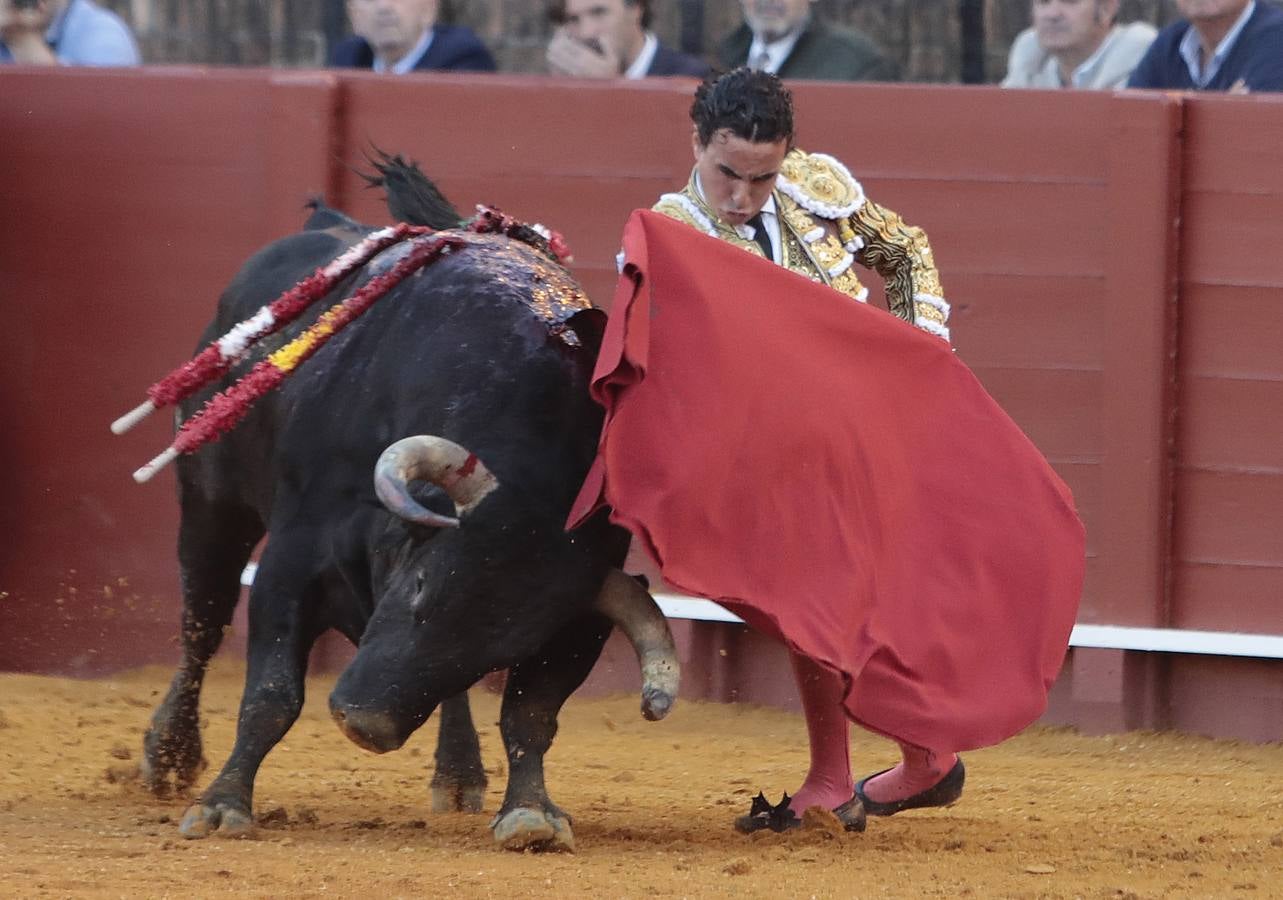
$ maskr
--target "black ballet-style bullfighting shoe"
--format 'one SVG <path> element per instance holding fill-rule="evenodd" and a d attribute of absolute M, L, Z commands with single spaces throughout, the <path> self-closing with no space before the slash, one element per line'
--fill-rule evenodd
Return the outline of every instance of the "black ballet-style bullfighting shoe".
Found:
<path fill-rule="evenodd" d="M 864 787 L 867 782 L 891 770 L 886 769 L 873 774 L 856 783 L 855 794 L 860 801 L 867 815 L 880 816 L 890 816 L 908 809 L 949 806 L 961 797 L 965 780 L 965 768 L 960 756 L 952 768 L 936 785 L 903 799 L 886 802 L 873 801 L 865 794 Z"/>
<path fill-rule="evenodd" d="M 736 819 L 734 825 L 737 831 L 748 834 L 767 828 L 778 833 L 801 827 L 802 821 L 791 807 L 791 797 L 785 792 L 779 804 L 772 806 L 760 791 L 752 801 L 750 812 Z M 866 817 L 860 798 L 853 794 L 852 798 L 831 811 L 848 832 L 864 832 L 866 825 Z"/>

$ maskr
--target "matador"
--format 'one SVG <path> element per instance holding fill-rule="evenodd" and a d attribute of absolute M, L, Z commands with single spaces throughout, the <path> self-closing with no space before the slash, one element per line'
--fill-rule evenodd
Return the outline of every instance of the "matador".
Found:
<path fill-rule="evenodd" d="M 691 108 L 694 169 L 685 188 L 632 215 L 624 229 L 621 272 L 592 383 L 593 396 L 607 409 L 598 453 L 568 519 L 572 527 L 603 507 L 630 532 L 673 588 L 718 601 L 752 628 L 786 645 L 806 720 L 811 765 L 799 788 L 773 805 L 761 793 L 734 826 L 742 832 L 800 827 L 806 809 L 819 806 L 849 831 L 863 831 L 867 818 L 953 804 L 963 793 L 966 772 L 959 752 L 999 743 L 1036 719 L 1060 670 L 1081 594 L 1085 539 L 1068 487 L 950 348 L 947 305 L 926 235 L 872 200 L 838 160 L 794 147 L 792 97 L 778 77 L 742 67 L 702 83 Z M 849 757 L 852 721 L 897 742 L 902 758 L 896 766 L 854 781 Z M 868 308 L 856 261 L 884 277 L 889 312 Z"/>
<path fill-rule="evenodd" d="M 949 340 L 947 322 L 949 311 L 925 231 L 905 224 L 899 215 L 869 199 L 860 184 L 840 161 L 830 156 L 794 148 L 786 154 L 772 190 L 760 212 L 761 224 L 728 224 L 705 200 L 697 166 L 683 191 L 663 195 L 653 209 L 762 257 L 767 252 L 756 232 L 764 228 L 771 239 L 767 243 L 774 262 L 864 303 L 869 292 L 859 279 L 854 263 L 859 262 L 877 272 L 883 279 L 890 312 L 928 332 Z"/>

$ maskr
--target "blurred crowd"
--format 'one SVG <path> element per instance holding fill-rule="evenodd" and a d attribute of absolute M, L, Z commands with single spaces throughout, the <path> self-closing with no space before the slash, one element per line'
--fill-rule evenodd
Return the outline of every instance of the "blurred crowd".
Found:
<path fill-rule="evenodd" d="M 1149 21 L 1120 21 L 1120 0 L 1028 0 L 1029 26 L 1012 41 L 1001 82 L 1005 88 L 1112 89 L 1127 87 L 1243 92 L 1283 90 L 1283 12 L 1274 0 L 1167 0 L 1179 16 L 1159 29 Z M 710 70 L 746 65 L 792 79 L 843 81 L 898 81 L 905 74 L 881 38 L 829 20 L 823 12 L 833 5 L 811 0 L 738 0 L 738 20 L 709 48 L 700 39 L 672 47 L 658 36 L 675 33 L 674 23 L 656 23 L 658 6 L 647 0 L 543 0 L 539 72 L 583 78 L 701 77 Z M 440 0 L 344 0 L 344 35 L 321 50 L 328 65 L 397 75 L 425 71 L 499 71 L 494 51 L 476 31 L 457 22 Z M 146 61 L 128 21 L 105 0 L 0 0 L 0 64 L 130 66 Z"/>

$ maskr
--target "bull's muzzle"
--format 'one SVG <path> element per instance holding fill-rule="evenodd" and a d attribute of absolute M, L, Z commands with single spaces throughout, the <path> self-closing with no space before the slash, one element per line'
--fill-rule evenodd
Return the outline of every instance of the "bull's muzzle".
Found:
<path fill-rule="evenodd" d="M 404 743 L 404 739 L 392 716 L 384 712 L 356 707 L 344 707 L 331 704 L 331 716 L 342 732 L 354 743 L 366 750 L 377 753 L 383 753 L 398 749 Z"/>

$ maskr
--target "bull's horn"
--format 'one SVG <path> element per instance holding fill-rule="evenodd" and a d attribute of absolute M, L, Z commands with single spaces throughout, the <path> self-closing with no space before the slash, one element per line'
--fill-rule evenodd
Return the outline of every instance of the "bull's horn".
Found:
<path fill-rule="evenodd" d="M 680 667 L 674 640 L 665 617 L 647 590 L 634 578 L 617 569 L 610 569 L 595 604 L 595 609 L 612 620 L 628 638 L 637 654 L 642 674 L 642 713 L 647 720 L 655 721 L 664 718 L 676 700 L 680 678 Z"/>
<path fill-rule="evenodd" d="M 398 440 L 383 451 L 374 467 L 374 483 L 377 496 L 391 512 L 409 521 L 436 527 L 457 527 L 460 519 L 439 514 L 426 509 L 410 495 L 408 487 L 412 480 L 428 481 L 440 487 L 450 496 L 460 517 L 467 514 L 498 486 L 498 481 L 476 456 L 460 445 L 438 436 L 418 435 Z"/>

